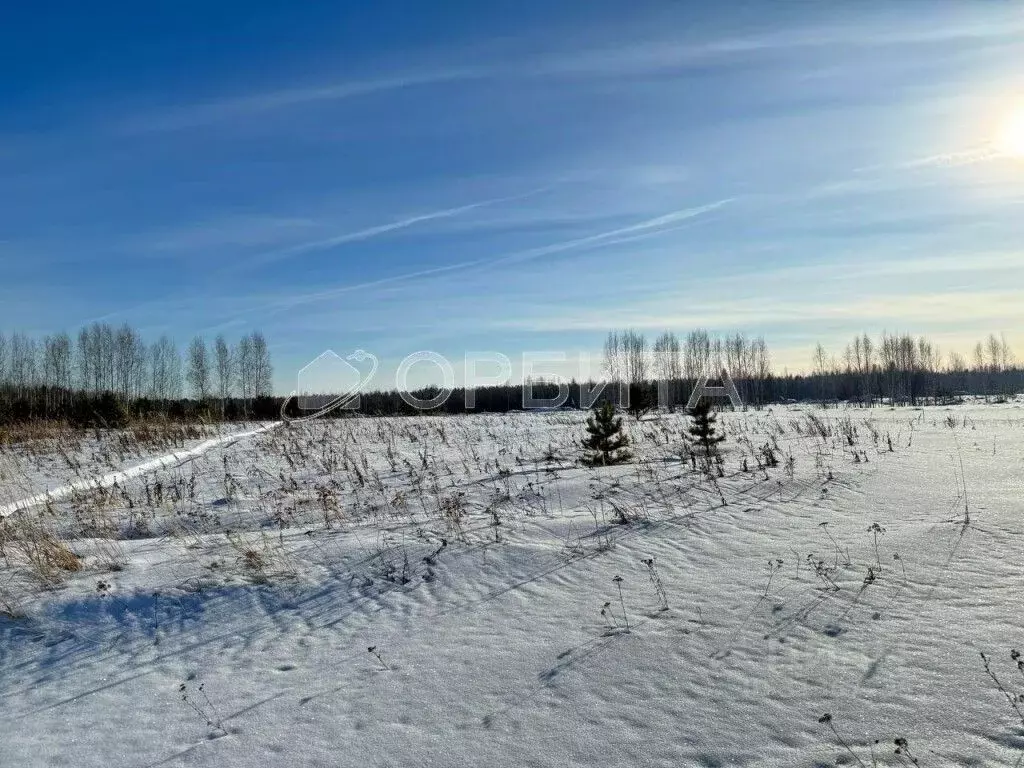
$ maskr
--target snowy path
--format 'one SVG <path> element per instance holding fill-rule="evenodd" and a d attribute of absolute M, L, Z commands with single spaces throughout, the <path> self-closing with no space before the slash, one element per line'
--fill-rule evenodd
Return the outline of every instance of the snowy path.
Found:
<path fill-rule="evenodd" d="M 126 469 L 108 473 L 99 477 L 86 478 L 0 506 L 0 518 L 22 510 L 67 498 L 77 492 L 84 492 L 112 486 L 154 471 L 182 463 L 190 459 L 201 455 L 218 446 L 226 446 L 243 439 L 262 433 L 280 426 L 281 422 L 266 424 L 254 429 L 220 436 L 203 441 L 195 446 L 151 459 Z"/>

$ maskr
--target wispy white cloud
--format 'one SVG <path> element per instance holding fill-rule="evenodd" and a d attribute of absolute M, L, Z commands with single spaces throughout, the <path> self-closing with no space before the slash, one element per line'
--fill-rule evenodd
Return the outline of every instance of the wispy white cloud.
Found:
<path fill-rule="evenodd" d="M 278 307 L 290 309 L 300 305 L 329 300 L 348 293 L 367 290 L 410 280 L 477 268 L 488 269 L 504 265 L 523 262 L 562 252 L 622 242 L 627 238 L 647 237 L 671 231 L 681 223 L 720 209 L 730 203 L 733 199 L 724 199 L 712 203 L 673 211 L 626 226 L 612 229 L 589 236 L 562 241 L 497 257 L 487 257 L 389 276 L 374 280 L 338 286 L 327 290 L 295 295 L 280 299 L 273 303 Z"/>
<path fill-rule="evenodd" d="M 974 146 L 910 159 L 904 162 L 888 167 L 893 170 L 906 170 L 922 168 L 931 168 L 954 167 L 982 163 L 1005 158 L 1006 154 L 990 143 L 985 143 Z"/>
<path fill-rule="evenodd" d="M 383 92 L 480 77 L 484 72 L 468 68 L 451 68 L 420 72 L 409 72 L 386 77 L 352 80 L 313 86 L 301 85 L 242 96 L 228 97 L 187 105 L 157 113 L 133 117 L 122 122 L 119 127 L 125 134 L 167 132 L 197 127 L 226 120 L 249 117 L 273 110 L 322 102 L 337 101 Z"/>
<path fill-rule="evenodd" d="M 826 23 L 814 23 L 742 34 L 715 33 L 712 29 L 703 31 L 700 37 L 683 32 L 669 39 L 653 34 L 644 35 L 642 40 L 624 44 L 620 42 L 578 46 L 569 52 L 545 53 L 519 63 L 515 72 L 521 75 L 625 76 L 658 73 L 697 64 L 751 57 L 760 52 L 782 52 L 812 49 L 832 50 L 838 47 L 873 47 L 944 43 L 990 39 L 1010 39 L 1024 29 L 1024 18 L 1010 13 L 1002 22 L 959 18 L 936 21 L 921 20 L 918 24 L 898 26 L 889 23 L 884 17 L 865 14 L 862 18 Z"/>
<path fill-rule="evenodd" d="M 828 321 L 851 321 L 881 327 L 920 328 L 944 322 L 952 316 L 962 321 L 989 322 L 994 328 L 1005 325 L 1016 327 L 1024 318 L 1024 310 L 1016 293 L 1011 291 L 980 291 L 918 295 L 902 293 L 841 301 L 814 301 L 799 303 L 789 300 L 767 300 L 761 296 L 710 301 L 685 301 L 686 311 L 652 311 L 649 307 L 603 308 L 601 312 L 575 312 L 570 315 L 535 316 L 494 320 L 494 327 L 532 332 L 605 331 L 610 325 L 649 329 L 708 327 L 722 329 L 770 327 L 774 324 L 800 323 L 812 330 L 816 324 Z"/>
<path fill-rule="evenodd" d="M 314 251 L 322 251 L 349 243 L 363 241 L 433 221 L 452 218 L 483 208 L 526 198 L 544 191 L 544 187 L 521 194 L 487 199 L 455 207 L 437 210 L 411 216 L 381 224 L 341 233 L 329 237 L 299 243 L 250 258 L 246 262 L 251 265 L 285 259 Z"/>
<path fill-rule="evenodd" d="M 482 264 L 489 267 L 526 261 L 562 252 L 602 245 L 615 241 L 621 242 L 625 238 L 633 236 L 644 236 L 671 231 L 670 226 L 711 213 L 733 202 L 736 198 L 725 198 L 711 203 L 677 210 L 622 227 L 604 231 L 596 234 L 537 247 L 496 258 L 479 260 L 473 264 Z"/>
<path fill-rule="evenodd" d="M 561 38 L 542 44 L 540 52 L 518 57 L 511 63 L 496 60 L 478 47 L 444 55 L 450 61 L 476 60 L 471 65 L 424 65 L 402 68 L 385 75 L 344 79 L 336 82 L 300 83 L 287 87 L 241 95 L 229 95 L 127 118 L 118 124 L 119 131 L 129 134 L 172 132 L 293 107 L 350 99 L 372 94 L 461 81 L 562 76 L 602 78 L 654 74 L 703 63 L 746 58 L 759 52 L 810 49 L 830 49 L 840 46 L 897 46 L 919 43 L 944 43 L 994 38 L 1010 38 L 1024 30 L 1024 20 L 1010 14 L 1001 23 L 991 20 L 971 21 L 959 18 L 944 22 L 922 23 L 915 28 L 891 26 L 881 17 L 855 23 L 808 25 L 797 28 L 770 29 L 747 35 L 708 32 L 703 39 L 677 35 L 670 38 L 651 33 L 635 35 L 630 43 L 590 40 L 568 52 L 561 47 Z M 436 60 L 436 53 L 429 53 L 430 60 Z"/>
<path fill-rule="evenodd" d="M 319 222 L 310 217 L 270 215 L 231 215 L 220 218 L 216 218 L 125 238 L 125 247 L 135 252 L 141 251 L 165 255 L 189 252 L 205 252 L 226 247 L 255 248 L 265 248 L 300 236 L 320 227 Z"/>

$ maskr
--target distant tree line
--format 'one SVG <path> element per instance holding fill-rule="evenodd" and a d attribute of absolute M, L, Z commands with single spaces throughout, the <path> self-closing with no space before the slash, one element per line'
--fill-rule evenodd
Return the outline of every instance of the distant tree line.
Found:
<path fill-rule="evenodd" d="M 960 352 L 952 351 L 944 358 L 938 346 L 923 336 L 883 334 L 876 342 L 866 334 L 854 338 L 839 356 L 829 353 L 819 342 L 813 353 L 811 375 L 803 377 L 792 377 L 790 398 L 827 401 L 844 400 L 869 405 L 880 402 L 902 405 L 943 402 L 967 394 L 998 398 L 1009 397 L 1024 389 L 1024 371 L 1016 363 L 1015 357 L 1004 336 L 992 334 L 974 346 L 969 360 Z"/>
<path fill-rule="evenodd" d="M 605 340 L 603 368 L 606 379 L 614 386 L 609 388 L 608 397 L 621 404 L 624 394 L 632 408 L 643 408 L 656 403 L 671 408 L 685 403 L 695 385 L 706 377 L 718 381 L 723 370 L 728 371 L 745 403 L 759 406 L 774 399 L 770 384 L 773 378 L 770 354 L 764 337 L 750 338 L 741 333 L 724 336 L 715 335 L 699 327 L 681 338 L 669 330 L 661 334 L 649 346 L 645 335 L 632 330 L 610 332 Z"/>
<path fill-rule="evenodd" d="M 782 401 L 853 402 L 867 406 L 883 403 L 901 405 L 947 402 L 967 394 L 1003 399 L 1024 390 L 1024 371 L 1018 366 L 1005 336 L 992 334 L 974 345 L 970 359 L 955 350 L 943 357 L 938 346 L 924 336 L 882 334 L 876 341 L 866 334 L 856 336 L 838 356 L 827 351 L 820 343 L 814 349 L 810 374 L 777 373 L 773 369 L 767 345 L 762 337 L 750 338 L 740 333 L 720 337 L 698 328 L 681 339 L 671 332 L 662 333 L 650 346 L 643 334 L 630 330 L 609 332 L 604 347 L 604 374 L 611 384 L 607 397 L 620 399 L 625 391 L 633 408 L 637 401 L 656 402 L 671 407 L 685 402 L 697 381 L 706 377 L 717 381 L 724 369 L 730 374 L 745 404 L 755 407 Z"/>
<path fill-rule="evenodd" d="M 865 334 L 855 337 L 838 355 L 816 345 L 808 373 L 775 372 L 766 341 L 739 333 L 720 336 L 698 328 L 681 337 L 667 330 L 650 343 L 641 332 L 626 330 L 609 332 L 604 344 L 601 381 L 570 382 L 566 406 L 587 408 L 602 400 L 631 409 L 636 415 L 657 404 L 670 408 L 684 405 L 696 383 L 705 377 L 715 380 L 727 369 L 746 405 L 754 408 L 782 401 L 852 402 L 868 406 L 880 404 L 909 405 L 949 402 L 967 394 L 1004 398 L 1024 390 L 1024 374 L 1004 337 L 991 334 L 973 347 L 969 356 L 954 351 L 943 357 L 937 345 L 922 336 L 882 334 L 876 341 Z M 0 334 L 0 424 L 33 419 L 64 419 L 74 424 L 114 426 L 134 417 L 162 414 L 178 418 L 236 419 L 243 418 L 274 419 L 286 401 L 272 395 L 272 363 L 265 338 L 256 331 L 230 344 L 220 335 L 210 345 L 201 337 L 194 338 L 183 353 L 167 335 L 147 344 L 132 327 L 93 323 L 73 338 L 62 332 L 38 340 L 21 333 Z M 466 389 L 456 389 L 434 413 L 504 412 L 522 409 L 526 387 L 534 400 L 553 400 L 560 395 L 559 383 L 536 378 L 525 385 L 511 383 L 474 388 L 473 407 L 467 408 Z M 377 391 L 360 394 L 358 412 L 369 415 L 410 415 L 421 412 L 407 400 L 429 401 L 442 391 L 436 387 L 425 387 L 411 393 Z M 303 415 L 294 400 L 286 405 L 288 414 Z M 340 409 L 332 414 L 340 417 L 353 411 Z"/>
<path fill-rule="evenodd" d="M 746 405 L 756 408 L 785 401 L 850 402 L 866 406 L 884 404 L 911 405 L 953 402 L 967 394 L 999 399 L 1024 391 L 1024 369 L 1018 366 L 1005 338 L 994 334 L 976 344 L 969 359 L 956 351 L 943 357 L 937 345 L 921 336 L 883 334 L 875 341 L 865 334 L 855 337 L 839 355 L 830 353 L 818 343 L 811 357 L 811 371 L 804 373 L 775 372 L 766 342 L 762 337 L 750 338 L 740 333 L 720 337 L 701 328 L 680 337 L 671 332 L 660 333 L 651 344 L 644 335 L 632 330 L 612 331 L 605 340 L 602 370 L 605 386 L 596 399 L 638 410 L 658 404 L 671 408 L 684 405 L 697 382 L 707 376 L 713 382 L 727 369 Z M 524 385 L 510 384 L 475 388 L 473 411 L 500 412 L 522 409 Z M 397 391 L 362 393 L 359 413 L 393 415 L 418 413 Z M 590 407 L 594 403 L 581 401 L 580 391 L 593 392 L 600 384 L 592 380 L 570 383 L 567 407 Z M 559 395 L 559 384 L 539 379 L 528 382 L 533 399 L 553 399 Z M 434 413 L 465 413 L 465 389 L 456 389 Z M 441 391 L 434 386 L 410 393 L 419 400 L 428 401 Z"/>
<path fill-rule="evenodd" d="M 257 415 L 256 410 L 272 412 L 272 366 L 267 341 L 257 330 L 231 344 L 220 334 L 209 347 L 202 337 L 193 338 L 183 356 L 175 342 L 165 334 L 148 344 L 137 331 L 127 324 L 117 327 L 97 322 L 81 329 L 75 338 L 64 332 L 37 339 L 23 333 L 0 334 L 0 423 L 40 419 L 62 419 L 77 424 L 114 425 L 134 416 L 161 414 L 183 417 L 242 418 Z"/>

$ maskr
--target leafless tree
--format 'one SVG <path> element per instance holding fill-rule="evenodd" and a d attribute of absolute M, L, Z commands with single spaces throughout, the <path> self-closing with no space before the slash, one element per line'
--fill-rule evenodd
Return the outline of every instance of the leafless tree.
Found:
<path fill-rule="evenodd" d="M 621 340 L 624 357 L 626 381 L 631 384 L 638 384 L 647 380 L 649 366 L 647 344 L 646 338 L 642 334 L 632 330 L 627 330 L 621 334 Z"/>
<path fill-rule="evenodd" d="M 873 401 L 872 388 L 872 378 L 875 367 L 875 354 L 873 342 L 867 333 L 863 333 L 860 338 L 859 351 L 860 355 L 859 360 L 859 366 L 861 393 L 862 400 L 867 397 L 869 401 Z"/>
<path fill-rule="evenodd" d="M 151 382 L 150 391 L 153 398 L 165 402 L 180 396 L 181 388 L 181 361 L 175 344 L 168 336 L 162 335 L 152 346 L 150 350 Z"/>
<path fill-rule="evenodd" d="M 11 336 L 10 347 L 10 380 L 19 397 L 26 397 L 30 389 L 38 384 L 39 368 L 37 360 L 38 354 L 38 345 L 34 339 L 22 333 L 15 333 Z"/>
<path fill-rule="evenodd" d="M 201 336 L 197 336 L 191 342 L 188 350 L 187 379 L 194 397 L 200 401 L 206 400 L 210 393 L 210 371 L 206 344 Z"/>
<path fill-rule="evenodd" d="M 268 396 L 272 394 L 273 390 L 272 382 L 273 370 L 268 345 L 262 333 L 256 330 L 251 337 L 253 361 L 253 391 L 254 397 Z"/>
<path fill-rule="evenodd" d="M 251 337 L 247 335 L 241 338 L 236 347 L 233 356 L 235 362 L 237 379 L 245 413 L 248 416 L 249 405 L 254 395 L 254 383 L 255 379 L 253 346 Z"/>
<path fill-rule="evenodd" d="M 654 363 L 654 373 L 659 382 L 661 391 L 661 397 L 667 398 L 667 404 L 671 409 L 679 400 L 681 395 L 682 373 L 681 346 L 679 340 L 675 334 L 670 331 L 666 331 L 657 338 L 653 345 Z"/>
<path fill-rule="evenodd" d="M 724 340 L 723 345 L 725 360 L 725 366 L 739 389 L 741 396 L 745 402 L 751 400 L 751 381 L 753 377 L 753 354 L 752 345 L 742 333 L 736 333 Z"/>
<path fill-rule="evenodd" d="M 989 335 L 986 346 L 986 350 L 989 370 L 993 373 L 999 373 L 1002 369 L 1002 344 L 999 339 L 994 333 Z"/>
<path fill-rule="evenodd" d="M 983 342 L 978 342 L 972 350 L 973 356 L 973 360 L 975 368 L 980 371 L 985 369 L 985 352 Z"/>
<path fill-rule="evenodd" d="M 115 334 L 113 328 L 108 324 L 98 324 L 94 332 L 98 334 L 99 360 L 102 379 L 102 390 L 114 392 L 116 388 L 115 380 L 116 356 Z"/>
<path fill-rule="evenodd" d="M 124 400 L 141 396 L 145 390 L 146 365 L 147 351 L 146 346 L 140 335 L 128 325 L 124 324 L 116 331 L 114 341 L 114 388 Z"/>
<path fill-rule="evenodd" d="M 755 402 L 759 405 L 765 402 L 765 388 L 772 374 L 770 356 L 767 344 L 763 337 L 758 337 L 752 344 L 754 380 L 755 384 Z"/>
<path fill-rule="evenodd" d="M 966 375 L 968 369 L 964 355 L 955 351 L 949 353 L 946 371 L 953 375 L 953 388 L 957 391 L 961 391 L 967 388 L 967 379 Z"/>
<path fill-rule="evenodd" d="M 1005 334 L 1001 334 L 1000 353 L 1001 368 L 1004 370 L 1008 370 L 1015 364 L 1015 357 L 1005 337 Z"/>
<path fill-rule="evenodd" d="M 710 374 L 712 351 L 711 338 L 705 329 L 696 329 L 688 333 L 685 344 L 683 361 L 684 377 L 690 385 L 698 379 Z"/>
<path fill-rule="evenodd" d="M 820 342 L 816 344 L 813 359 L 813 369 L 815 374 L 818 378 L 819 400 L 824 403 L 826 397 L 826 387 L 829 374 L 829 358 L 826 350 Z"/>
<path fill-rule="evenodd" d="M 679 377 L 681 370 L 681 363 L 679 358 L 680 344 L 675 334 L 669 331 L 665 331 L 655 339 L 652 349 L 653 353 L 653 367 L 654 375 L 660 380 L 668 380 Z"/>
<path fill-rule="evenodd" d="M 217 335 L 214 345 L 215 368 L 217 391 L 221 404 L 221 417 L 224 418 L 226 403 L 231 394 L 234 378 L 234 369 L 231 351 L 223 335 Z"/>
<path fill-rule="evenodd" d="M 604 371 L 611 383 L 617 384 L 623 381 L 624 370 L 622 345 L 619 336 L 618 332 L 613 331 L 608 334 L 604 344 L 604 356 L 603 365 Z"/>
<path fill-rule="evenodd" d="M 70 394 L 72 383 L 71 340 L 64 332 L 45 337 L 43 344 L 43 371 L 42 382 L 47 388 L 45 408 L 49 409 L 66 401 Z"/>
<path fill-rule="evenodd" d="M 93 373 L 93 367 L 94 361 L 92 335 L 89 328 L 83 328 L 79 330 L 77 342 L 78 368 L 80 387 L 86 391 L 95 391 L 95 379 Z"/>

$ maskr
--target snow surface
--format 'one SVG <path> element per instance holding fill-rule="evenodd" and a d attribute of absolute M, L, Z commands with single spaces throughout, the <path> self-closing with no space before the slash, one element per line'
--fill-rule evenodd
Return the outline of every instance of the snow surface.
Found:
<path fill-rule="evenodd" d="M 254 425 L 243 423 L 221 423 L 215 426 L 195 425 L 192 430 L 206 439 L 179 435 L 186 430 L 170 425 L 151 440 L 143 440 L 132 430 L 82 430 L 54 429 L 52 437 L 34 440 L 27 444 L 0 445 L 0 503 L 0 517 L 20 509 L 94 488 L 108 487 L 119 481 L 184 460 L 223 442 L 232 441 L 275 427 L 276 423 Z M 176 438 L 174 450 L 168 453 L 166 444 Z"/>
<path fill-rule="evenodd" d="M 6 516 L 21 510 L 66 498 L 75 494 L 109 487 L 174 464 L 180 464 L 208 451 L 212 448 L 225 443 L 234 442 L 278 426 L 278 423 L 271 423 L 243 431 L 229 431 L 216 437 L 200 441 L 169 454 L 160 455 L 129 467 L 96 476 L 94 468 L 88 468 L 86 476 L 57 487 L 48 489 L 0 506 L 0 516 Z M 7 466 L 5 474 L 14 477 L 17 471 Z M 47 481 L 51 479 L 44 474 L 42 478 Z M 124 459 L 124 453 L 117 458 Z M 40 479 L 37 473 L 35 479 Z"/>
<path fill-rule="evenodd" d="M 693 470 L 681 443 L 686 417 L 668 414 L 628 425 L 638 459 L 629 465 L 591 470 L 578 464 L 582 413 L 323 421 L 259 432 L 118 478 L 116 486 L 72 494 L 28 511 L 80 556 L 85 568 L 44 590 L 16 557 L 0 555 L 0 594 L 17 603 L 16 617 L 0 619 L 0 766 L 491 766 L 733 766 L 905 765 L 892 740 L 905 737 L 920 765 L 1014 765 L 1024 752 L 1024 724 L 984 670 L 982 651 L 1008 691 L 1024 691 L 1024 680 L 1008 653 L 1023 644 L 1021 517 L 1024 412 L 1018 403 L 893 410 L 785 408 L 720 416 L 727 432 L 723 478 Z M 764 444 L 777 445 L 778 467 L 757 468 Z M 663 601 L 647 563 L 652 558 L 664 592 Z"/>

